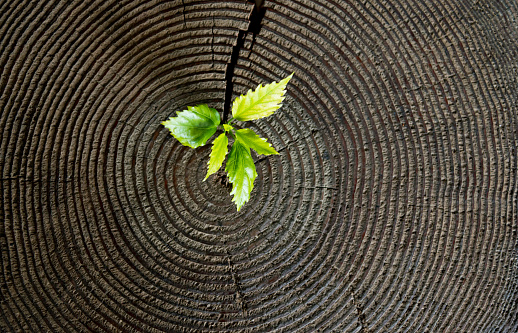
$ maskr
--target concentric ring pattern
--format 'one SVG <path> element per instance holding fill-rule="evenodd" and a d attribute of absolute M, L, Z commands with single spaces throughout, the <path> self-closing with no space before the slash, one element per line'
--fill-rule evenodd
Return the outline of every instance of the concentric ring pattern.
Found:
<path fill-rule="evenodd" d="M 281 155 L 266 158 L 255 156 L 258 175 L 250 202 L 237 213 L 225 183 L 215 177 L 203 182 L 210 146 L 188 149 L 172 138 L 159 123 L 186 106 L 204 102 L 222 111 L 225 70 L 239 29 L 246 29 L 252 4 L 244 1 L 160 1 L 156 0 L 6 1 L 0 1 L 0 168 L 0 249 L 0 331 L 13 332 L 518 332 L 517 194 L 518 94 L 518 10 L 516 1 L 417 1 L 403 0 L 333 1 L 286 0 L 266 1 L 262 29 L 255 37 L 249 34 L 234 72 L 234 95 L 294 73 L 283 108 L 272 117 L 239 126 L 249 126 L 273 143 Z"/>

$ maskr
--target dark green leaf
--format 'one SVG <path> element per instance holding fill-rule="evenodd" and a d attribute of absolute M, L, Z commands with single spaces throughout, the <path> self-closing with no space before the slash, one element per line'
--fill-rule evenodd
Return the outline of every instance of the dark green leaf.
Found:
<path fill-rule="evenodd" d="M 181 112 L 177 112 L 177 117 L 172 117 L 162 123 L 166 128 L 170 130 L 171 134 L 184 145 L 194 148 L 204 145 L 209 138 L 216 132 L 217 127 L 220 123 L 220 116 L 216 109 L 210 108 L 205 104 L 201 104 L 193 107 L 189 106 L 188 109 Z"/>

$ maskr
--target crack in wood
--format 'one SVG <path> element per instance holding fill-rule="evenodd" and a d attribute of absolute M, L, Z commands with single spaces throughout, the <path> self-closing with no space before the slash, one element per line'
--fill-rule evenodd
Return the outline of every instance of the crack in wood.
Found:
<path fill-rule="evenodd" d="M 230 273 L 236 290 L 235 293 L 235 297 L 236 303 L 241 306 L 240 307 L 242 312 L 243 318 L 247 318 L 247 309 L 244 296 L 242 290 L 236 271 L 235 273 L 235 268 L 233 262 L 232 262 L 230 253 L 227 252 L 227 260 Z"/>
<path fill-rule="evenodd" d="M 351 296 L 353 304 L 356 310 L 357 317 L 361 327 L 360 330 L 361 333 L 369 333 L 368 327 L 365 316 L 363 306 L 360 302 L 357 301 L 356 295 L 351 285 L 349 289 L 349 292 Z"/>
<path fill-rule="evenodd" d="M 212 24 L 211 31 L 212 37 L 211 44 L 212 62 L 211 67 L 214 68 L 215 57 L 214 52 L 215 54 L 214 47 L 214 32 L 215 22 L 213 14 L 212 17 Z"/>
<path fill-rule="evenodd" d="M 306 189 L 314 190 L 317 189 L 323 189 L 334 190 L 338 190 L 338 188 L 332 187 L 322 186 L 306 187 L 304 186 L 301 188 Z"/>
<path fill-rule="evenodd" d="M 226 123 L 230 109 L 231 101 L 233 90 L 233 80 L 235 68 L 239 58 L 239 54 L 244 45 L 248 33 L 252 33 L 253 36 L 249 51 L 247 58 L 249 59 L 256 41 L 256 37 L 260 31 L 262 26 L 261 22 L 264 17 L 266 10 L 263 6 L 264 4 L 264 0 L 258 0 L 252 1 L 248 0 L 249 2 L 253 2 L 254 5 L 248 17 L 248 25 L 245 31 L 240 29 L 235 43 L 232 48 L 231 56 L 230 60 L 227 64 L 225 72 L 225 90 L 224 105 L 222 123 Z M 212 52 L 212 63 L 214 66 L 214 50 L 213 46 L 214 40 L 214 18 L 213 16 L 212 35 L 212 42 L 211 46 Z M 238 290 L 237 295 L 242 299 L 239 289 Z M 244 316 L 246 316 L 245 308 L 242 308 Z M 238 288 L 238 284 L 236 284 L 236 288 Z M 230 264 L 230 258 L 229 260 L 229 266 Z"/>
<path fill-rule="evenodd" d="M 183 8 L 182 10 L 183 18 L 183 26 L 186 27 L 186 21 L 185 6 L 185 0 L 182 0 L 182 4 Z"/>
<path fill-rule="evenodd" d="M 250 12 L 248 19 L 248 25 L 246 30 L 239 29 L 235 44 L 232 47 L 231 57 L 229 62 L 227 62 L 227 66 L 225 72 L 225 83 L 226 81 L 223 113 L 222 122 L 225 123 L 228 117 L 233 90 L 233 81 L 234 73 L 239 57 L 240 50 L 243 48 L 248 33 L 252 33 L 253 37 L 252 44 L 250 48 L 250 53 L 255 42 L 255 37 L 260 31 L 262 26 L 261 22 L 267 9 L 263 8 L 264 0 L 249 1 L 249 2 L 253 2 L 254 6 Z"/>

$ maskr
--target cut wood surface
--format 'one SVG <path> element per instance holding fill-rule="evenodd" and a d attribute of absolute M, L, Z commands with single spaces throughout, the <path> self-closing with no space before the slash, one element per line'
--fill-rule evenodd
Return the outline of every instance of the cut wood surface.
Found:
<path fill-rule="evenodd" d="M 61 0 L 30 1 L 0 0 L 0 332 L 470 332 L 518 332 L 518 167 L 518 2 L 514 0 L 369 0 L 365 1 L 265 0 L 261 15 L 252 16 L 255 1 Z M 190 105 L 205 103 L 222 111 L 228 83 L 234 98 L 259 85 L 277 81 L 294 72 L 284 104 L 273 116 L 246 124 L 275 147 L 280 155 L 254 158 L 258 174 L 250 201 L 237 213 L 225 181 L 217 173 L 204 182 L 211 145 L 193 149 L 180 145 L 160 123 Z"/>

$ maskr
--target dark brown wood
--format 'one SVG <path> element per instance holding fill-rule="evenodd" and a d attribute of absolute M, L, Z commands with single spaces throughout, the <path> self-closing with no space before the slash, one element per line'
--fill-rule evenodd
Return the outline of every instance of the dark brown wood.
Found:
<path fill-rule="evenodd" d="M 286 0 L 264 1 L 262 23 L 251 28 L 249 15 L 256 1 L 60 0 L 30 1 L 0 0 L 0 332 L 456 332 L 518 332 L 517 278 L 518 184 L 517 2 L 513 0 L 485 1 L 443 0 L 372 0 L 366 1 Z M 284 105 L 274 116 L 247 124 L 278 149 L 279 156 L 255 156 L 258 175 L 250 202 L 237 213 L 225 181 L 204 180 L 211 145 L 193 150 L 178 143 L 160 123 L 188 105 L 206 103 L 222 111 L 229 82 L 232 98 L 263 84 L 282 79 L 294 72 Z M 230 81 L 224 77 L 233 51 L 236 55 Z"/>

